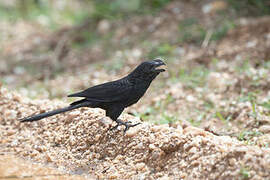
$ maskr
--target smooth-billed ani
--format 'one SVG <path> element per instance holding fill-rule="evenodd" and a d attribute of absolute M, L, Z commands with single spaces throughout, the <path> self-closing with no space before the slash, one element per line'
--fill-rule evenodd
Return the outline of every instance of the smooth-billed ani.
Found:
<path fill-rule="evenodd" d="M 160 59 L 154 59 L 154 60 L 143 62 L 134 70 L 129 74 L 121 79 L 115 81 L 109 82 L 91 87 L 83 91 L 73 94 L 67 96 L 70 97 L 83 97 L 84 99 L 79 100 L 72 103 L 67 107 L 31 116 L 24 118 L 19 121 L 24 122 L 30 122 L 39 120 L 43 118 L 82 107 L 100 108 L 105 110 L 107 116 L 117 123 L 117 124 L 113 129 L 117 128 L 120 125 L 124 125 L 125 127 L 124 133 L 131 127 L 138 125 L 139 123 L 133 125 L 128 122 L 124 122 L 118 118 L 125 108 L 137 102 L 144 94 L 152 82 L 161 72 L 166 71 L 163 69 L 156 68 L 166 64 Z"/>

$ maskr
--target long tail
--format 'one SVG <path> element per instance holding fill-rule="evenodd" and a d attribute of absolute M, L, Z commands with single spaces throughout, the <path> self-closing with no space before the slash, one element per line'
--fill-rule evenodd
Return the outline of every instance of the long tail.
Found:
<path fill-rule="evenodd" d="M 82 107 L 90 106 L 91 104 L 92 103 L 84 99 L 73 103 L 69 106 L 64 108 L 58 109 L 43 113 L 31 116 L 21 119 L 19 120 L 22 122 L 28 122 L 37 121 L 44 118 L 55 115 L 61 113 L 65 112 Z"/>

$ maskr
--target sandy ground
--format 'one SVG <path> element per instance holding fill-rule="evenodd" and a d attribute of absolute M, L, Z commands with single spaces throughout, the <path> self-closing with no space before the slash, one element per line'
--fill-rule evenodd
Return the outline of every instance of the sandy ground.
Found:
<path fill-rule="evenodd" d="M 26 159 L 56 168 L 69 174 L 83 174 L 91 178 L 128 179 L 181 179 L 239 179 L 243 178 L 258 179 L 267 179 L 270 175 L 270 149 L 256 146 L 249 146 L 242 142 L 228 136 L 216 136 L 210 133 L 197 128 L 185 125 L 183 126 L 175 124 L 172 128 L 168 125 L 153 125 L 148 123 L 144 123 L 136 127 L 131 129 L 123 136 L 123 130 L 109 131 L 109 128 L 114 125 L 110 120 L 104 117 L 104 112 L 98 109 L 83 108 L 32 123 L 20 123 L 17 119 L 34 113 L 68 105 L 59 101 L 39 100 L 30 100 L 18 94 L 10 92 L 6 89 L 0 88 L 0 143 L 2 154 L 11 153 L 22 158 Z M 128 115 L 120 117 L 124 120 L 130 120 L 135 123 L 138 119 Z M 18 167 L 14 166 L 15 170 L 9 170 L 14 172 Z M 34 171 L 33 174 L 26 174 L 29 176 L 35 175 Z"/>
<path fill-rule="evenodd" d="M 33 162 L 27 161 L 12 155 L 0 155 L 0 179 L 18 179 L 39 180 L 51 180 L 55 179 L 60 180 L 70 180 L 74 179 L 78 180 L 82 180 L 87 179 L 83 177 L 78 175 L 73 175 L 67 174 L 58 170 L 54 168 L 49 168 L 39 164 L 34 164 Z"/>

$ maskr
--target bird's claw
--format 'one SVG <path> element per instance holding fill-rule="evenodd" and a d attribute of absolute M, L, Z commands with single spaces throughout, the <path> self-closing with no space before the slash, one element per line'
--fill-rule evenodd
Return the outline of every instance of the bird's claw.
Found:
<path fill-rule="evenodd" d="M 134 127 L 142 123 L 131 124 L 127 123 L 125 124 L 123 125 L 125 125 L 124 134 L 125 134 L 127 130 L 131 127 Z"/>
<path fill-rule="evenodd" d="M 114 130 L 118 128 L 118 126 L 124 125 L 125 126 L 124 133 L 125 135 L 126 132 L 130 127 L 134 127 L 142 123 L 131 124 L 131 121 L 125 122 L 119 119 L 116 120 L 117 125 L 110 129 L 110 130 Z"/>

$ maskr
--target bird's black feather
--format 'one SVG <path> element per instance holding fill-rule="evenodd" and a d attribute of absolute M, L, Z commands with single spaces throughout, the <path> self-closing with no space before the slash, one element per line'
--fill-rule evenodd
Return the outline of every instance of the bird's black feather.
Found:
<path fill-rule="evenodd" d="M 117 119 L 125 108 L 139 101 L 139 100 L 144 94 L 152 82 L 159 73 L 165 71 L 164 69 L 155 69 L 161 65 L 165 65 L 163 61 L 159 59 L 155 59 L 155 60 L 143 62 L 137 68 L 124 78 L 115 81 L 109 82 L 91 87 L 83 91 L 69 95 L 68 97 L 83 97 L 84 99 L 71 103 L 68 107 L 47 112 L 41 114 L 35 115 L 21 119 L 21 122 L 28 122 L 40 120 L 40 119 L 71 110 L 82 107 L 102 108 L 106 111 L 106 115 L 118 123 L 126 126 L 126 131 L 129 127 L 133 127 L 135 125 L 128 125 L 120 120 Z"/>
<path fill-rule="evenodd" d="M 123 97 L 128 97 L 132 91 L 132 85 L 128 80 L 127 78 L 124 78 L 120 80 L 122 81 L 115 81 L 109 82 L 95 86 L 89 88 L 83 91 L 69 95 L 67 96 L 70 97 L 84 97 L 91 101 L 104 102 L 104 103 L 109 102 L 114 102 L 123 100 Z"/>

